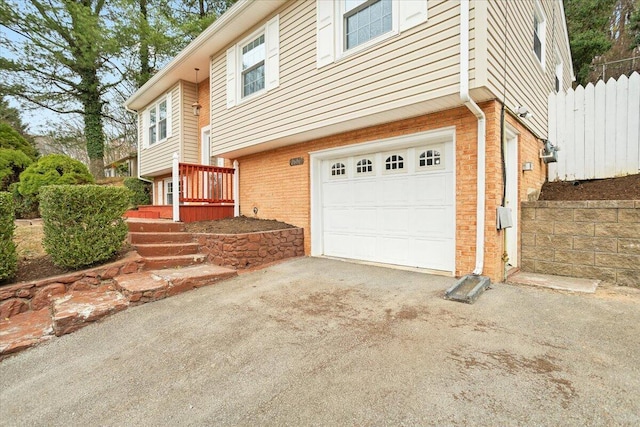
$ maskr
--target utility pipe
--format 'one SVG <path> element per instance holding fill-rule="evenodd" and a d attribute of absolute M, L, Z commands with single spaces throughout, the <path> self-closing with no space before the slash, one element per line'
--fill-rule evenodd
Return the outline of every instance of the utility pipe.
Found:
<path fill-rule="evenodd" d="M 469 87 L 469 0 L 461 0 L 460 25 L 460 99 L 465 105 L 477 118 L 477 178 L 476 241 L 476 264 L 473 273 L 475 275 L 482 275 L 484 265 L 485 211 L 485 201 L 486 193 L 485 189 L 486 171 L 486 117 L 483 112 L 470 96 Z"/>
<path fill-rule="evenodd" d="M 140 149 L 142 141 L 138 141 L 137 154 L 137 178 L 140 180 L 145 181 L 149 183 L 154 184 L 154 182 L 153 181 L 148 179 L 141 176 L 140 173 L 141 167 L 140 169 L 141 153 Z M 124 104 L 125 110 L 126 110 L 137 115 L 138 115 L 138 112 L 129 108 L 125 105 Z M 152 191 L 155 191 L 155 188 L 152 187 Z"/>

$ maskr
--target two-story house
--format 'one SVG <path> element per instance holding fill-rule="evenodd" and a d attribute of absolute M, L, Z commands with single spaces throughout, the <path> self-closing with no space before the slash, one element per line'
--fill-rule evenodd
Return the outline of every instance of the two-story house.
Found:
<path fill-rule="evenodd" d="M 519 256 L 519 201 L 536 196 L 546 178 L 546 166 L 539 156 L 546 136 L 547 98 L 550 92 L 570 88 L 573 73 L 562 0 L 459 0 L 240 0 L 200 35 L 125 103 L 139 114 L 139 174 L 153 181 L 155 205 L 169 205 L 173 200 L 172 155 L 182 163 L 235 166 L 236 192 L 234 199 L 242 215 L 281 220 L 305 228 L 305 253 L 434 270 L 458 276 L 474 272 L 500 281 L 510 268 L 517 268 Z M 180 177 L 179 190 L 186 193 L 198 181 L 210 184 L 211 176 L 193 180 L 187 175 Z M 497 228 L 497 207 L 511 208 L 511 217 L 501 219 L 513 227 Z"/>

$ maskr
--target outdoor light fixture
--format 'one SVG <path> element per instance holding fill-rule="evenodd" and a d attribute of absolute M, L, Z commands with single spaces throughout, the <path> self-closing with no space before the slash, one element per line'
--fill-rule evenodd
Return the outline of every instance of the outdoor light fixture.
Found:
<path fill-rule="evenodd" d="M 196 101 L 192 104 L 193 112 L 194 116 L 199 116 L 201 107 L 202 107 L 199 103 L 197 99 L 198 97 L 198 74 L 199 68 L 195 68 L 196 76 L 195 82 L 196 84 Z"/>

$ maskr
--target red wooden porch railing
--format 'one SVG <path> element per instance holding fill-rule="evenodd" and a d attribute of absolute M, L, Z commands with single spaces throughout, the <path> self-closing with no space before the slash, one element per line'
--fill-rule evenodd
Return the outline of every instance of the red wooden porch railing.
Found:
<path fill-rule="evenodd" d="M 234 169 L 214 166 L 183 163 L 179 163 L 179 181 L 181 188 L 179 192 L 180 196 L 179 203 L 234 203 L 233 184 L 233 179 Z"/>

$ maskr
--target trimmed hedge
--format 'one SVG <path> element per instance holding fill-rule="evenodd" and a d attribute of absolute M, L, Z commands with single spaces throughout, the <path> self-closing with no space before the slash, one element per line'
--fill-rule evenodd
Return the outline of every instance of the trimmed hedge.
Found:
<path fill-rule="evenodd" d="M 127 188 L 92 185 L 83 185 L 77 186 L 64 185 L 43 187 L 40 193 L 40 209 L 43 221 L 44 240 L 43 245 L 55 264 L 62 267 L 76 269 L 108 260 L 122 247 L 128 231 L 127 226 L 122 217 L 129 205 L 131 194 Z"/>
<path fill-rule="evenodd" d="M 83 163 L 65 155 L 57 154 L 50 154 L 42 157 L 25 169 L 20 175 L 19 192 L 24 196 L 38 196 L 41 187 L 49 185 L 71 185 L 92 184 L 95 182 L 87 167 Z"/>
<path fill-rule="evenodd" d="M 11 194 L 7 192 L 0 192 L 0 281 L 12 277 L 15 273 L 17 266 L 17 257 L 15 244 L 13 240 L 14 230 L 15 226 L 14 221 L 14 215 L 13 198 Z"/>
<path fill-rule="evenodd" d="M 151 183 L 143 181 L 138 178 L 124 178 L 123 183 L 125 187 L 132 191 L 131 204 L 131 208 L 136 208 L 141 205 L 151 205 Z"/>

